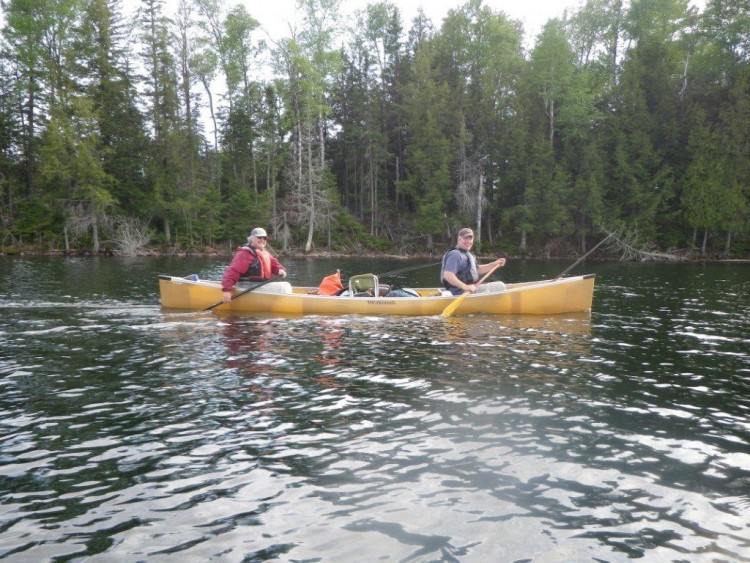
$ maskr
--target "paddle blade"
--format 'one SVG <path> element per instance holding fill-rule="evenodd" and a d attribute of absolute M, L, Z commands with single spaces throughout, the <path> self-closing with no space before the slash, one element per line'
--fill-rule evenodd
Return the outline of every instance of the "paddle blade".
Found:
<path fill-rule="evenodd" d="M 470 293 L 467 291 L 453 301 L 445 308 L 441 314 L 442 317 L 450 317 L 458 308 L 462 302 L 465 297 Z"/>

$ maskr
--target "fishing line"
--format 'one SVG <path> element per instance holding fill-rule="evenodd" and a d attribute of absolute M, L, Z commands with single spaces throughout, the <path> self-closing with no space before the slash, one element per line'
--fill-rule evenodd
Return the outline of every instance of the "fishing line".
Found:
<path fill-rule="evenodd" d="M 414 266 L 395 270 L 383 273 L 378 274 L 378 277 L 392 276 L 393 275 L 407 272 L 416 270 L 441 264 L 441 262 L 436 262 L 434 263 L 430 263 L 422 265 Z"/>

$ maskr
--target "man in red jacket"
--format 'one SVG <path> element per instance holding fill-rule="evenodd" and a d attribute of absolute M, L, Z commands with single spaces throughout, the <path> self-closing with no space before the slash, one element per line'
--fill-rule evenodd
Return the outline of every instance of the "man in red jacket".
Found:
<path fill-rule="evenodd" d="M 265 250 L 268 238 L 266 231 L 262 228 L 254 228 L 250 234 L 247 245 L 238 248 L 230 264 L 227 268 L 221 280 L 223 296 L 223 302 L 229 302 L 232 298 L 232 287 L 240 280 L 262 281 L 267 280 L 276 275 L 287 276 L 286 270 L 277 259 Z"/>

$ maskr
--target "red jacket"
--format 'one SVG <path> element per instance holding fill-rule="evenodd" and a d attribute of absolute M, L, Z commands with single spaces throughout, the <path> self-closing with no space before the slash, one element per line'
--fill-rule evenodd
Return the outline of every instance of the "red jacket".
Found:
<path fill-rule="evenodd" d="M 238 282 L 240 278 L 246 278 L 251 265 L 255 262 L 256 258 L 254 254 L 246 247 L 239 247 L 230 264 L 225 271 L 221 281 L 222 291 L 231 291 L 232 287 Z M 261 276 L 251 278 L 257 280 L 269 279 L 281 271 L 285 269 L 277 259 L 265 250 L 254 249 L 258 254 L 261 261 Z M 260 253 L 265 253 L 267 259 L 263 260 Z M 270 264 L 270 272 L 268 267 L 264 268 L 266 264 Z"/>

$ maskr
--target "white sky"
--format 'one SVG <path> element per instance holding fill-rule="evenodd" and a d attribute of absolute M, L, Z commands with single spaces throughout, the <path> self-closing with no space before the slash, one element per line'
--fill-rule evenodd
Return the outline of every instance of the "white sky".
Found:
<path fill-rule="evenodd" d="M 533 45 L 535 36 L 541 32 L 543 25 L 551 18 L 561 17 L 566 9 L 570 12 L 577 11 L 583 4 L 585 0 L 484 0 L 483 5 L 491 8 L 496 12 L 504 12 L 510 19 L 522 21 L 524 29 L 524 38 L 527 45 Z M 228 5 L 235 5 L 238 1 L 244 4 L 249 14 L 259 21 L 270 37 L 275 40 L 289 35 L 289 25 L 300 19 L 296 14 L 296 0 L 226 0 Z M 465 0 L 392 0 L 401 12 L 402 23 L 405 33 L 410 29 L 412 20 L 420 6 L 435 25 L 438 30 L 448 10 L 457 8 L 465 4 Z M 372 0 L 342 0 L 341 5 L 345 23 L 354 22 L 351 16 L 355 10 L 360 9 L 373 2 Z M 690 4 L 703 8 L 706 0 L 690 0 Z"/>
<path fill-rule="evenodd" d="M 535 37 L 550 18 L 562 17 L 566 9 L 571 13 L 579 9 L 586 0 L 484 0 L 483 5 L 491 8 L 496 12 L 503 12 L 511 19 L 521 21 L 524 29 L 524 41 L 527 47 L 533 46 Z M 274 41 L 290 35 L 290 25 L 301 22 L 301 17 L 296 12 L 297 0 L 224 0 L 227 9 L 239 3 L 243 3 L 249 14 L 259 22 L 269 38 Z M 411 23 L 420 6 L 435 25 L 436 29 L 440 28 L 443 19 L 449 10 L 457 8 L 465 4 L 467 0 L 391 0 L 400 9 L 404 33 L 409 31 Z M 352 16 L 357 9 L 361 9 L 376 0 L 342 0 L 341 5 L 344 25 L 353 24 L 354 20 Z M 141 0 L 122 0 L 126 13 L 133 11 L 140 5 Z M 177 0 L 166 0 L 166 13 L 171 16 L 177 4 Z M 690 4 L 703 10 L 706 0 L 690 0 Z"/>
<path fill-rule="evenodd" d="M 551 18 L 562 17 L 566 9 L 571 13 L 580 9 L 585 0 L 484 0 L 483 5 L 491 8 L 496 12 L 503 12 L 511 19 L 520 21 L 523 25 L 525 47 L 532 48 L 535 38 L 541 31 L 544 24 Z M 290 36 L 290 27 L 301 22 L 301 15 L 296 12 L 297 0 L 224 0 L 226 8 L 230 8 L 238 3 L 243 3 L 248 13 L 260 23 L 262 30 L 272 42 Z M 403 29 L 405 33 L 410 29 L 412 20 L 420 7 L 431 20 L 437 29 L 441 28 L 442 21 L 449 10 L 457 8 L 465 4 L 467 0 L 391 0 L 400 10 Z M 363 8 L 376 0 L 341 0 L 343 26 L 351 26 L 354 22 L 353 15 L 356 10 Z M 141 0 L 122 0 L 126 12 L 133 11 L 141 4 Z M 177 0 L 165 0 L 166 15 L 172 15 L 177 5 Z M 690 4 L 703 10 L 706 0 L 690 0 Z"/>
<path fill-rule="evenodd" d="M 512 19 L 522 21 L 524 28 L 524 35 L 527 44 L 533 44 L 533 38 L 540 32 L 542 27 L 550 18 L 561 17 L 566 7 L 571 11 L 579 8 L 585 0 L 484 0 L 483 5 L 491 8 L 497 12 L 503 12 Z M 260 22 L 262 28 L 273 41 L 290 36 L 289 28 L 302 20 L 296 12 L 297 0 L 224 0 L 225 6 L 229 8 L 240 3 L 244 5 L 250 15 Z M 458 8 L 467 2 L 460 0 L 391 0 L 401 11 L 402 24 L 405 34 L 410 29 L 412 20 L 421 6 L 436 28 L 440 28 L 443 19 L 449 10 Z M 344 25 L 355 23 L 352 14 L 377 0 L 341 0 L 342 13 Z M 142 0 L 123 0 L 124 13 L 133 13 L 140 5 Z M 177 0 L 165 0 L 166 15 L 172 15 L 177 5 Z M 706 0 L 690 0 L 701 4 Z"/>
<path fill-rule="evenodd" d="M 582 0 L 486 0 L 482 3 L 497 12 L 502 11 L 511 18 L 522 21 L 527 40 L 539 33 L 543 25 L 548 19 L 561 16 L 566 8 L 577 9 Z M 255 18 L 274 40 L 289 35 L 289 25 L 297 20 L 295 12 L 296 0 L 241 0 L 250 15 Z M 462 6 L 466 2 L 458 0 L 393 0 L 394 4 L 399 8 L 405 33 L 410 29 L 412 20 L 420 6 L 439 30 L 443 19 L 449 10 Z M 360 9 L 373 2 L 366 0 L 342 0 L 341 5 L 345 16 L 350 16 L 355 10 Z M 345 21 L 353 23 L 353 19 L 344 17 Z"/>

